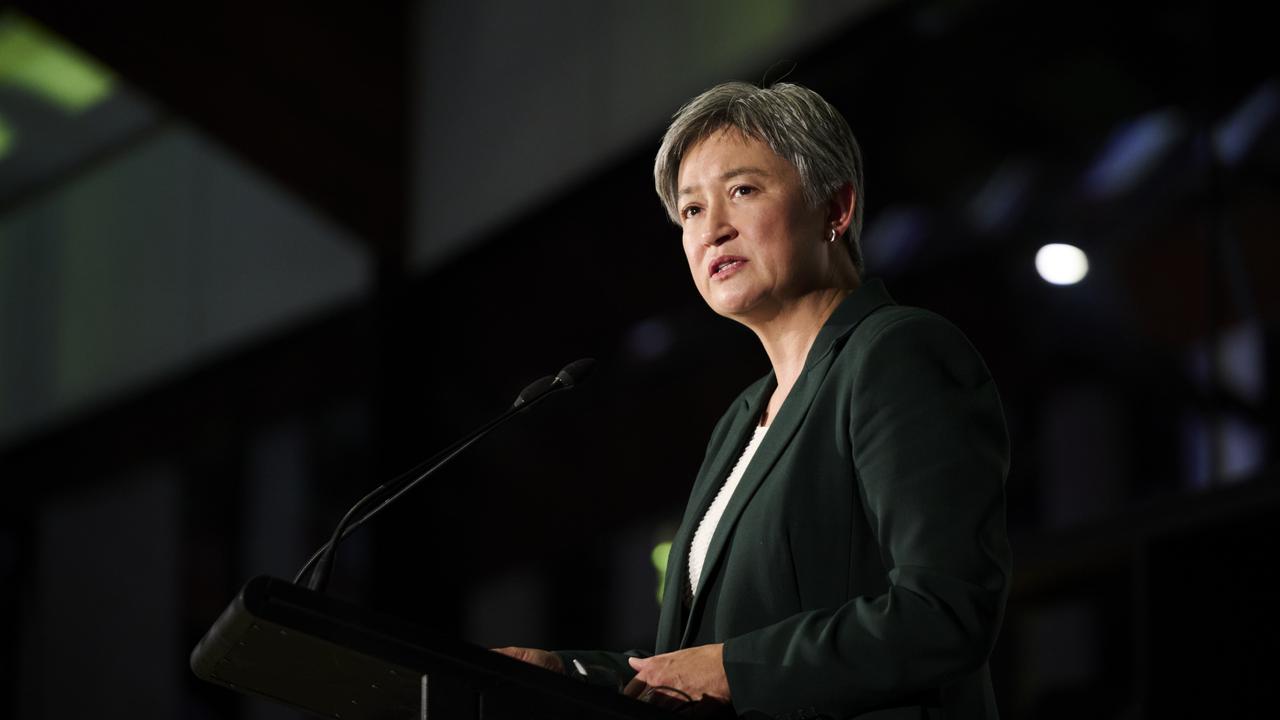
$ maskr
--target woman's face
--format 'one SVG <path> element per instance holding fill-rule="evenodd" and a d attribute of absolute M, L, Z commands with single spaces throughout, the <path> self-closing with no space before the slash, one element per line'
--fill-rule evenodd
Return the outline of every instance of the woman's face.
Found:
<path fill-rule="evenodd" d="M 694 281 L 705 301 L 716 313 L 742 321 L 767 320 L 786 310 L 789 303 L 817 289 L 830 277 L 831 247 L 826 241 L 831 230 L 824 208 L 810 208 L 804 199 L 799 174 L 790 162 L 777 155 L 766 144 L 731 130 L 715 132 L 693 147 L 684 157 L 678 173 L 678 202 L 684 249 Z"/>

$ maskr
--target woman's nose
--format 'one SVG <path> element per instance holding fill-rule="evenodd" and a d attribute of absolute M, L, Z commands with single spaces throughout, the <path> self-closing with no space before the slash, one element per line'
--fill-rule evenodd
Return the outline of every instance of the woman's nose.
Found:
<path fill-rule="evenodd" d="M 718 204 L 712 204 L 706 211 L 708 215 L 703 235 L 703 243 L 709 247 L 718 246 L 737 236 L 737 230 L 730 221 L 724 208 Z"/>

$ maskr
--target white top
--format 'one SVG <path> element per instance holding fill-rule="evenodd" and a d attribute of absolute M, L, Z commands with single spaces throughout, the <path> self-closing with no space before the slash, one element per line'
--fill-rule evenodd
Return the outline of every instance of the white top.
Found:
<path fill-rule="evenodd" d="M 703 517 L 692 539 L 689 556 L 689 584 L 690 594 L 696 594 L 700 577 L 712 537 L 719 522 L 735 490 L 766 433 L 768 426 L 757 426 L 752 437 L 744 449 L 739 459 Z"/>

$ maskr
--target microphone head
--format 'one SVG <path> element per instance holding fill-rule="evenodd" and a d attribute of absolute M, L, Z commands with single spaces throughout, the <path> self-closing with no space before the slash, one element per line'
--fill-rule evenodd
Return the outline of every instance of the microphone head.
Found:
<path fill-rule="evenodd" d="M 518 408 L 538 398 L 553 389 L 557 381 L 557 377 L 545 376 L 527 385 L 520 393 L 513 403 L 513 408 Z"/>
<path fill-rule="evenodd" d="M 568 388 L 579 384 L 589 376 L 595 364 L 594 358 L 584 358 L 568 364 L 556 375 L 555 380 Z"/>

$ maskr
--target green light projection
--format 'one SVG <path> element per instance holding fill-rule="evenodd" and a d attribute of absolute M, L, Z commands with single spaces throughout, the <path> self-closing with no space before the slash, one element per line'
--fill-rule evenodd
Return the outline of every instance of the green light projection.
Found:
<path fill-rule="evenodd" d="M 80 113 L 105 100 L 112 93 L 115 78 L 107 68 L 30 19 L 11 11 L 0 15 L 0 83 L 21 87 L 45 99 L 70 114 Z"/>
<path fill-rule="evenodd" d="M 0 115 L 0 160 L 2 160 L 9 152 L 14 140 L 14 133 L 9 125 L 3 115 Z"/>
<path fill-rule="evenodd" d="M 663 596 L 667 564 L 672 542 L 668 541 L 660 543 L 653 548 L 651 555 L 651 560 L 658 576 L 658 580 L 657 599 L 660 604 Z"/>

